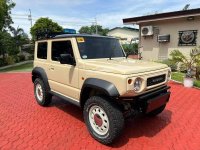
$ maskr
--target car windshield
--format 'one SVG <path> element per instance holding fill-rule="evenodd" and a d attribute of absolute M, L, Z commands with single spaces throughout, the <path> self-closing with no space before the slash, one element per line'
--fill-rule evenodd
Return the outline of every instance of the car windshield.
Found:
<path fill-rule="evenodd" d="M 77 37 L 77 41 L 80 53 L 80 55 L 82 58 L 83 59 L 90 59 L 107 58 L 124 57 L 125 57 L 125 55 L 121 46 L 118 40 L 114 38 L 98 37 Z"/>

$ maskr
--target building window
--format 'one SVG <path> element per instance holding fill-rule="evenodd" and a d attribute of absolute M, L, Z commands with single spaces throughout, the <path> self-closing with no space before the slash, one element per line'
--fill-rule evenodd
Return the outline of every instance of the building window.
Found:
<path fill-rule="evenodd" d="M 178 45 L 181 46 L 196 46 L 197 42 L 196 44 L 197 34 L 197 30 L 188 30 L 184 31 L 179 31 L 179 41 Z"/>
<path fill-rule="evenodd" d="M 41 42 L 39 43 L 38 44 L 37 57 L 37 58 L 42 59 L 47 59 L 47 42 Z"/>

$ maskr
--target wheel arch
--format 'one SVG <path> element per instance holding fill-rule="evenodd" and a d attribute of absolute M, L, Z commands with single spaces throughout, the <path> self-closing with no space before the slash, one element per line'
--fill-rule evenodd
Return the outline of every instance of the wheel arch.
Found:
<path fill-rule="evenodd" d="M 35 67 L 32 71 L 32 81 L 34 84 L 35 79 L 38 78 L 42 79 L 44 83 L 46 88 L 48 88 L 49 91 L 50 89 L 50 87 L 48 82 L 48 78 L 46 73 L 44 69 L 40 67 Z"/>
<path fill-rule="evenodd" d="M 81 91 L 80 97 L 80 101 L 81 107 L 83 107 L 86 101 L 91 95 L 91 93 L 94 95 L 94 93 L 99 92 L 98 93 L 98 94 L 102 94 L 104 95 L 112 98 L 120 96 L 119 95 L 119 93 L 115 85 L 112 83 L 105 80 L 93 78 L 88 78 L 88 80 L 87 78 L 83 84 Z M 93 93 L 91 92 L 95 92 Z"/>

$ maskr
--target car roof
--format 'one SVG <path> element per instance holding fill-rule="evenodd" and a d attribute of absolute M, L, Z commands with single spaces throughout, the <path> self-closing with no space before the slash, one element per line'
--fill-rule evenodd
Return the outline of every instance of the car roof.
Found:
<path fill-rule="evenodd" d="M 53 39 L 65 38 L 74 37 L 95 37 L 108 38 L 116 38 L 114 37 L 108 36 L 104 36 L 93 34 L 95 35 L 85 34 L 60 34 L 62 35 L 58 35 L 52 38 Z"/>

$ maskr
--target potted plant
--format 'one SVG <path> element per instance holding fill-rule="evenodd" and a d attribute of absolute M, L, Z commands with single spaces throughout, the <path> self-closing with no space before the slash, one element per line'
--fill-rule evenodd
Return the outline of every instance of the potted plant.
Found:
<path fill-rule="evenodd" d="M 178 50 L 175 50 L 170 53 L 171 59 L 174 63 L 179 63 L 181 64 L 184 69 L 185 67 L 186 72 L 183 83 L 185 87 L 193 87 L 194 80 L 195 74 L 195 68 L 197 68 L 197 65 L 200 61 L 199 57 L 200 55 L 200 47 L 198 48 L 196 48 L 192 49 L 189 56 L 186 56 Z"/>

